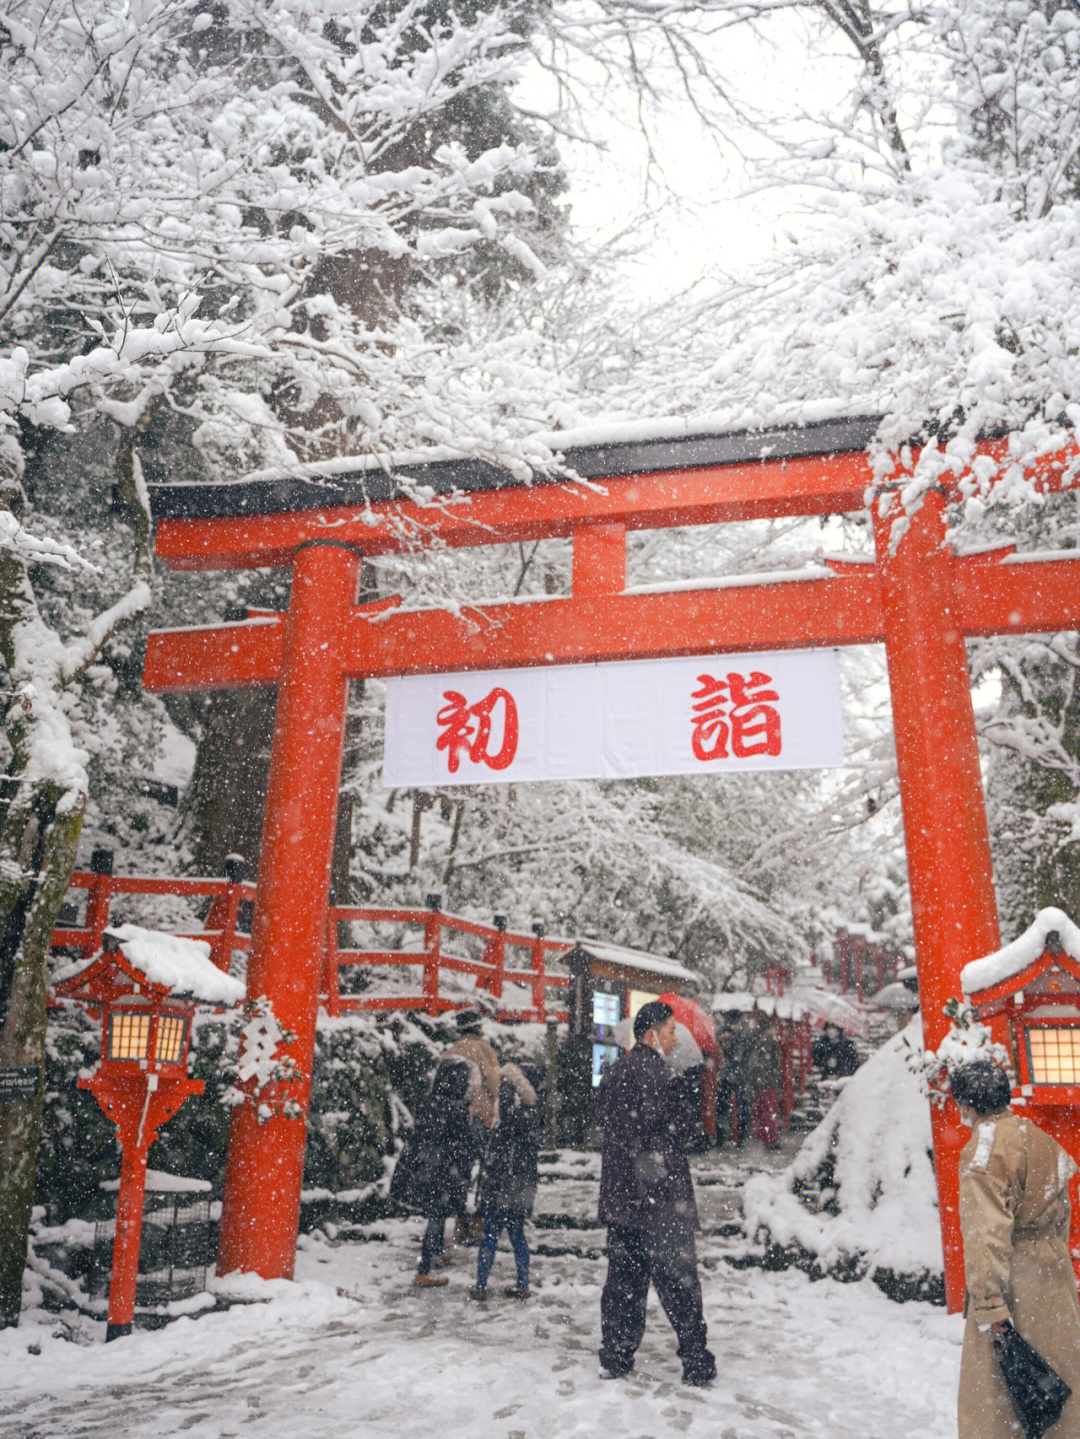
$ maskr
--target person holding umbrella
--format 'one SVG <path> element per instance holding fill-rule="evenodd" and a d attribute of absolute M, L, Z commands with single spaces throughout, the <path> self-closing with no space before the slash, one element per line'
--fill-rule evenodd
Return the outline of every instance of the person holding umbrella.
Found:
<path fill-rule="evenodd" d="M 1008 1074 L 991 1060 L 972 1060 L 950 1071 L 950 1088 L 972 1136 L 960 1158 L 960 1215 L 967 1289 L 958 1406 L 959 1439 L 1014 1439 L 1050 1432 L 1051 1439 L 1080 1439 L 1080 1306 L 1068 1244 L 1069 1222 L 1068 1182 L 1078 1169 L 1072 1158 L 1044 1131 L 1010 1110 L 1011 1088 Z M 1033 1418 L 1015 1382 L 1007 1383 L 1002 1367 L 1018 1336 L 1051 1366 L 1073 1391 L 1055 1423 Z"/>

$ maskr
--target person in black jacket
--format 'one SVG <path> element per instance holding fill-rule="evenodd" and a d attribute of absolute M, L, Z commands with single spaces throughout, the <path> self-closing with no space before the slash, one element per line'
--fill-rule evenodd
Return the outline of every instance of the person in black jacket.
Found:
<path fill-rule="evenodd" d="M 861 1062 L 858 1052 L 851 1038 L 835 1023 L 826 1021 L 822 1033 L 812 1044 L 812 1056 L 814 1064 L 821 1072 L 823 1078 L 843 1078 L 852 1076 L 859 1067 Z"/>
<path fill-rule="evenodd" d="M 656 1000 L 643 1006 L 633 1023 L 635 1046 L 607 1070 L 600 1087 L 598 1118 L 601 1135 L 600 1221 L 608 1226 L 608 1269 L 601 1300 L 601 1367 L 614 1378 L 630 1373 L 644 1332 L 647 1299 L 650 1280 L 677 1335 L 685 1383 L 706 1384 L 716 1375 L 716 1361 L 708 1349 L 694 1239 L 697 1211 L 686 1151 L 686 1118 L 665 1059 L 675 1044 L 675 1023 L 670 1007 Z"/>
<path fill-rule="evenodd" d="M 526 1217 L 532 1210 L 538 1179 L 538 1157 L 540 1138 L 539 1111 L 536 1092 L 522 1071 L 514 1064 L 503 1065 L 494 1124 L 489 1132 L 481 1170 L 478 1207 L 484 1223 L 478 1251 L 477 1280 L 468 1297 L 483 1302 L 499 1238 L 505 1225 L 515 1254 L 517 1285 L 505 1291 L 511 1298 L 528 1299 L 530 1256 L 524 1229 Z"/>
<path fill-rule="evenodd" d="M 413 1282 L 418 1287 L 442 1286 L 448 1282 L 445 1276 L 431 1274 L 432 1266 L 440 1261 L 444 1249 L 446 1219 L 461 1210 L 467 1190 L 475 1151 L 470 1126 L 469 1103 L 480 1082 L 479 1071 L 469 1060 L 459 1057 L 444 1057 L 436 1068 L 429 1091 L 418 1108 L 415 1124 L 399 1157 L 390 1185 L 390 1197 L 402 1206 L 421 1214 L 427 1219 L 417 1272 Z"/>

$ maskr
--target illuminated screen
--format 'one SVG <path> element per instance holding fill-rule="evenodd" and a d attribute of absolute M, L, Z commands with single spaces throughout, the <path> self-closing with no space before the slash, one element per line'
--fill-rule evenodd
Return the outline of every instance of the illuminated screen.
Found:
<path fill-rule="evenodd" d="M 594 993 L 593 1004 L 594 1023 L 598 1026 L 615 1026 L 621 1020 L 621 996 L 617 993 L 611 994 L 598 991 Z"/>
<path fill-rule="evenodd" d="M 1026 1034 L 1033 1082 L 1037 1084 L 1080 1084 L 1080 1028 L 1055 1026 L 1051 1027 L 1027 1027 Z"/>
<path fill-rule="evenodd" d="M 109 1037 L 109 1058 L 116 1060 L 140 1060 L 146 1057 L 149 1038 L 150 1018 L 149 1013 L 117 1012 L 111 1015 Z"/>
<path fill-rule="evenodd" d="M 618 1046 L 598 1043 L 594 1043 L 592 1058 L 592 1086 L 595 1088 L 599 1086 L 604 1070 L 617 1060 L 621 1052 Z"/>

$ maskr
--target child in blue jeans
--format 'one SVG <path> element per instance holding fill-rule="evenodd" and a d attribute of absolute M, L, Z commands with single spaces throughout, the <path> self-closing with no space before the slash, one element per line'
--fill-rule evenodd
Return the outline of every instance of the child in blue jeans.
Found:
<path fill-rule="evenodd" d="M 528 1299 L 530 1256 L 524 1230 L 526 1217 L 532 1210 L 536 1192 L 540 1127 L 536 1092 L 518 1066 L 509 1063 L 501 1068 L 497 1117 L 489 1133 L 481 1173 L 479 1209 L 484 1226 L 478 1252 L 477 1282 L 468 1297 L 482 1303 L 502 1228 L 507 1229 L 515 1256 L 517 1285 L 505 1291 L 511 1298 Z"/>

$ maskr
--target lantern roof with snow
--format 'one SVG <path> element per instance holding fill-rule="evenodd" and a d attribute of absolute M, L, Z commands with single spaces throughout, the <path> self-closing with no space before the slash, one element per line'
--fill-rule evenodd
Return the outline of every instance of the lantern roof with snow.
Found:
<path fill-rule="evenodd" d="M 58 974 L 52 990 L 57 997 L 77 999 L 93 1004 L 109 1003 L 125 995 L 140 994 L 158 1001 L 167 995 L 213 1005 L 232 1005 L 244 999 L 244 984 L 218 968 L 210 958 L 210 943 L 128 924 L 105 929 L 103 950 L 88 961 L 81 961 Z"/>
<path fill-rule="evenodd" d="M 1032 924 L 1017 938 L 1003 948 L 966 965 L 961 972 L 963 994 L 980 1009 L 1002 1003 L 1022 991 L 1034 989 L 1051 993 L 1064 987 L 1073 993 L 1080 988 L 1080 928 L 1060 909 L 1048 908 L 1039 912 Z"/>

